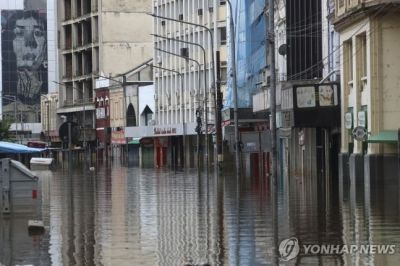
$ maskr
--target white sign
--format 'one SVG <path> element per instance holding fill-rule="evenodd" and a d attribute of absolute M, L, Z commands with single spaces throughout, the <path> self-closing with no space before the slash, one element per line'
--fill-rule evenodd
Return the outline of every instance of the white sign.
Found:
<path fill-rule="evenodd" d="M 347 129 L 351 129 L 353 126 L 353 116 L 351 112 L 349 112 L 345 114 L 345 128 Z"/>
<path fill-rule="evenodd" d="M 316 107 L 316 102 L 315 87 L 298 87 L 297 90 L 297 107 L 300 108 L 309 108 Z"/>
<path fill-rule="evenodd" d="M 96 89 L 104 88 L 108 88 L 110 85 L 110 80 L 105 78 L 98 78 L 96 81 Z"/>

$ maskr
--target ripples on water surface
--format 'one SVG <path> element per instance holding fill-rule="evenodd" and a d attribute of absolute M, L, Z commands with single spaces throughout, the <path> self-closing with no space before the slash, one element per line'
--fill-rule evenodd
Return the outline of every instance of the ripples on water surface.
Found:
<path fill-rule="evenodd" d="M 26 264 L 41 265 L 213 265 L 272 265 L 276 262 L 274 248 L 282 239 L 295 236 L 304 244 L 397 244 L 400 248 L 400 230 L 398 184 L 391 184 L 384 188 L 355 188 L 345 182 L 343 189 L 329 188 L 319 182 L 293 180 L 290 184 L 281 179 L 278 197 L 278 217 L 272 215 L 273 210 L 266 180 L 258 178 L 247 178 L 237 182 L 236 177 L 228 175 L 218 179 L 211 175 L 208 180 L 203 174 L 199 179 L 196 171 L 178 172 L 164 170 L 129 169 L 115 165 L 99 167 L 96 173 L 85 173 L 77 168 L 73 171 L 41 172 L 43 192 L 43 220 L 48 227 L 44 236 L 27 236 L 26 217 L 13 217 L 9 219 L 0 219 L 0 262 L 6 265 Z M 399 254 L 383 256 L 300 256 L 291 264 L 304 265 L 400 265 Z"/>

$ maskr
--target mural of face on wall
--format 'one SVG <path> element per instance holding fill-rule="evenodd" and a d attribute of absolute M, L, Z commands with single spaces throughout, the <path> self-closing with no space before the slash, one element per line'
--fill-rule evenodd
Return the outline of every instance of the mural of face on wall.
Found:
<path fill-rule="evenodd" d="M 40 94 L 47 94 L 47 72 L 47 33 L 46 14 L 36 10 L 2 10 L 2 35 L 3 95 L 14 95 L 20 103 L 28 107 L 37 108 L 40 106 Z"/>
<path fill-rule="evenodd" d="M 45 60 L 46 56 L 46 33 L 43 26 L 40 22 L 31 17 L 17 19 L 16 21 L 14 31 L 13 50 L 16 56 L 16 65 L 18 70 L 24 70 L 37 71 Z"/>

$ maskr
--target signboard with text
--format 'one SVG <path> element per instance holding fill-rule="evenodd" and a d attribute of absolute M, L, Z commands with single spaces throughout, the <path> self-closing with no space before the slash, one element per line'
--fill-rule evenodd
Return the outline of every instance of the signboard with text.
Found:
<path fill-rule="evenodd" d="M 112 144 L 126 144 L 125 132 L 124 130 L 121 130 L 117 131 L 112 131 L 112 133 L 111 140 Z"/>

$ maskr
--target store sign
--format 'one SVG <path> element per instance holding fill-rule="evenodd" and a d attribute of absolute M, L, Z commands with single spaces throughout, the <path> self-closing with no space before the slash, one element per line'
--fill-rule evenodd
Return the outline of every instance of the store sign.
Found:
<path fill-rule="evenodd" d="M 345 128 L 348 129 L 352 129 L 353 127 L 353 116 L 351 112 L 349 112 L 345 114 Z"/>
<path fill-rule="evenodd" d="M 178 131 L 177 128 L 171 127 L 154 127 L 154 134 L 155 136 L 160 135 L 176 135 Z"/>
<path fill-rule="evenodd" d="M 119 130 L 121 131 L 113 131 L 112 133 L 111 140 L 112 144 L 126 144 L 126 141 L 125 134 L 124 130 Z"/>

